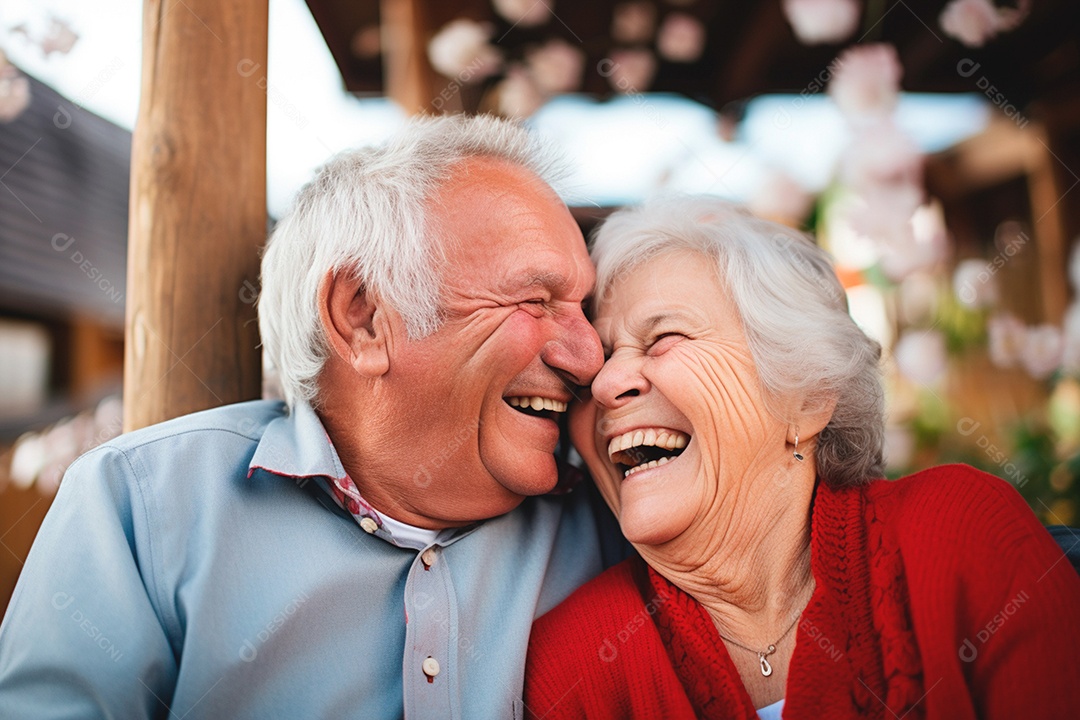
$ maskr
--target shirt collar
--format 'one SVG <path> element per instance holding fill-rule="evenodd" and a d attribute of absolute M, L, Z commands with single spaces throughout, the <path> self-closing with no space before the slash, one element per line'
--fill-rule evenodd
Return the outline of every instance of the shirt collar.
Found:
<path fill-rule="evenodd" d="M 295 478 L 325 477 L 343 480 L 347 476 L 335 449 L 320 420 L 311 406 L 306 403 L 296 403 L 288 413 L 271 421 L 265 430 L 249 465 L 249 478 L 258 468 L 277 475 Z"/>
<path fill-rule="evenodd" d="M 364 531 L 400 547 L 411 547 L 410 543 L 397 541 L 379 513 L 361 497 L 354 483 L 345 470 L 329 436 L 314 409 L 308 403 L 296 403 L 289 413 L 273 420 L 266 428 L 249 465 L 249 478 L 257 469 L 292 479 L 314 479 L 317 485 L 333 499 L 336 504 L 350 514 Z M 445 546 L 469 533 L 479 525 L 475 523 L 464 527 L 447 529 L 439 534 L 437 542 Z"/>

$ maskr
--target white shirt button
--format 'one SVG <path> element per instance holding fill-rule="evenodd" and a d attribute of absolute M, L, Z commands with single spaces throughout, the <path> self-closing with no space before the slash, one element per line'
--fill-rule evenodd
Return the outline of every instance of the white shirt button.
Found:
<path fill-rule="evenodd" d="M 427 657 L 422 664 L 422 669 L 425 675 L 432 678 L 438 675 L 440 671 L 440 666 L 437 660 L 432 657 Z"/>
<path fill-rule="evenodd" d="M 429 548 L 421 554 L 421 559 L 424 565 L 429 568 L 435 564 L 437 554 L 434 548 Z"/>
<path fill-rule="evenodd" d="M 360 520 L 360 526 L 366 533 L 371 534 L 375 533 L 378 529 L 378 525 L 376 521 L 369 517 L 365 517 Z"/>

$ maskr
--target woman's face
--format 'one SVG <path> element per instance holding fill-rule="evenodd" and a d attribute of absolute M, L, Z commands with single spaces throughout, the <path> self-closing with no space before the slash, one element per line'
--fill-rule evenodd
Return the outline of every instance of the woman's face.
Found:
<path fill-rule="evenodd" d="M 766 410 L 758 378 L 736 309 L 718 280 L 711 261 L 698 252 L 673 249 L 621 274 L 598 301 L 594 323 L 608 359 L 592 385 L 592 401 L 577 404 L 571 414 L 571 435 L 628 539 L 636 544 L 657 545 L 679 536 L 698 519 L 706 518 L 744 488 L 742 478 L 782 468 L 787 429 Z"/>

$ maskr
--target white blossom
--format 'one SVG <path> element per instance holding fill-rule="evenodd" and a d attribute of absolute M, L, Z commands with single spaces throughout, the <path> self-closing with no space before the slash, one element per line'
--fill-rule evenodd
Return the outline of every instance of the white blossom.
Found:
<path fill-rule="evenodd" d="M 502 56 L 500 51 L 489 43 L 491 29 L 487 26 L 468 19 L 457 19 L 442 27 L 431 40 L 428 46 L 428 57 L 435 70 L 447 77 L 454 78 L 463 83 L 475 83 L 497 72 L 501 68 Z"/>
<path fill-rule="evenodd" d="M 1049 324 L 1041 324 L 1027 329 L 1025 342 L 1021 350 L 1020 360 L 1026 371 L 1035 379 L 1043 379 L 1047 377 L 1061 366 L 1063 351 L 1063 338 L 1061 330 L 1056 326 Z"/>
<path fill-rule="evenodd" d="M 906 332 L 900 339 L 894 349 L 894 356 L 898 369 L 903 376 L 921 385 L 936 385 L 944 375 L 947 368 L 946 348 L 944 335 L 939 331 L 914 329 Z"/>
<path fill-rule="evenodd" d="M 898 99 L 902 69 L 895 48 L 888 44 L 855 45 L 840 55 L 836 62 L 836 68 L 827 90 L 842 112 L 851 119 L 888 115 L 894 110 Z"/>
<path fill-rule="evenodd" d="M 855 0 L 783 0 L 783 9 L 797 39 L 807 45 L 840 43 L 850 37 L 856 29 L 861 15 L 861 4 Z"/>

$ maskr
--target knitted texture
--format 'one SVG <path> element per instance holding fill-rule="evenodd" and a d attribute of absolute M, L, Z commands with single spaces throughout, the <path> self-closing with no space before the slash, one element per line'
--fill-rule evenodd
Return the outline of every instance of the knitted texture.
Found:
<path fill-rule="evenodd" d="M 811 513 L 811 567 L 817 587 L 798 624 L 785 695 L 784 718 L 916 718 L 960 720 L 1078 716 L 1080 665 L 1072 660 L 1080 645 L 1080 579 L 1013 488 L 1003 481 L 961 465 L 939 467 L 896 481 L 875 481 L 857 488 L 833 489 L 819 482 Z M 634 557 L 593 580 L 535 623 L 526 670 L 524 699 L 532 717 L 557 718 L 694 718 L 754 720 L 757 713 L 725 646 L 703 606 Z"/>

